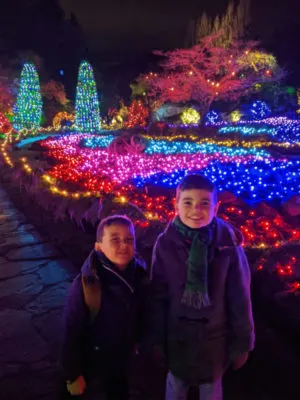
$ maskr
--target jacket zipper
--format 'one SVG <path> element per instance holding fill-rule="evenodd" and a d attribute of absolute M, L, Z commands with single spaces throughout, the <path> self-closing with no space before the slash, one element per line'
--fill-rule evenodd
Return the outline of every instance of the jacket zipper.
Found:
<path fill-rule="evenodd" d="M 115 271 L 113 270 L 109 267 L 104 264 L 101 265 L 105 268 L 105 269 L 109 271 L 119 278 L 128 288 L 131 292 L 132 293 L 134 293 L 134 290 L 132 286 L 121 276 Z"/>

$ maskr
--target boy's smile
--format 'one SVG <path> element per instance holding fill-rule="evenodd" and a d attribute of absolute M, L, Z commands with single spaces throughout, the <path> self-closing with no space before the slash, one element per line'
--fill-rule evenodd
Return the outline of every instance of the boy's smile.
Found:
<path fill-rule="evenodd" d="M 181 192 L 176 202 L 176 210 L 182 222 L 187 226 L 191 228 L 196 229 L 206 226 L 210 223 L 217 213 L 218 209 L 218 203 L 216 203 L 213 193 L 207 190 L 203 189 L 189 189 Z"/>

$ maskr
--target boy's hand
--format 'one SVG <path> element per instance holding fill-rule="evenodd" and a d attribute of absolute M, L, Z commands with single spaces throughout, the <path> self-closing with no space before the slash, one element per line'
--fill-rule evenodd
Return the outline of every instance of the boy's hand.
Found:
<path fill-rule="evenodd" d="M 86 384 L 85 380 L 83 376 L 79 376 L 75 381 L 71 383 L 67 383 L 67 389 L 69 393 L 73 396 L 78 396 L 83 394 L 85 390 L 86 386 Z"/>
<path fill-rule="evenodd" d="M 247 361 L 249 356 L 249 353 L 244 353 L 240 355 L 236 358 L 236 359 L 233 364 L 233 370 L 237 370 L 243 367 Z"/>

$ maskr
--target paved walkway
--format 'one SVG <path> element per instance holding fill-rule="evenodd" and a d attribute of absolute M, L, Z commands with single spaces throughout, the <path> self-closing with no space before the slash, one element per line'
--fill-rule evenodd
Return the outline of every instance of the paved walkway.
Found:
<path fill-rule="evenodd" d="M 67 291 L 72 277 L 76 274 L 76 270 L 53 243 L 47 243 L 14 207 L 0 186 L 0 400 L 61 400 L 58 395 L 60 376 L 58 358 L 62 325 L 61 317 Z M 229 374 L 225 379 L 225 400 L 295 400 L 299 395 L 297 383 L 299 367 L 299 360 L 274 331 L 268 328 L 260 318 L 256 315 L 257 342 L 256 347 L 247 366 L 237 373 Z M 160 372 L 149 367 L 148 361 L 141 360 L 134 366 L 133 387 L 141 390 L 142 396 L 137 394 L 136 400 L 160 400 L 165 379 Z M 59 234 L 63 236 L 63 228 Z M 196 399 L 195 395 L 190 397 Z"/>
<path fill-rule="evenodd" d="M 26 223 L 25 218 L 13 206 L 2 189 L 0 189 L 0 396 L 1 400 L 36 399 L 56 399 L 56 385 L 59 381 L 59 370 L 57 360 L 61 335 L 61 315 L 69 282 L 74 273 L 72 266 L 51 244 L 45 243 L 32 226 Z"/>

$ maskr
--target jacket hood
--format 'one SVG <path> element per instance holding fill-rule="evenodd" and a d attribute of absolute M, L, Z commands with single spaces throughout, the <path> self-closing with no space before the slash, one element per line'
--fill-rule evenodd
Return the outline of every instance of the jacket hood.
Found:
<path fill-rule="evenodd" d="M 239 246 L 243 244 L 244 240 L 243 236 L 240 230 L 229 223 L 219 218 L 215 218 L 216 224 L 214 236 L 213 245 L 218 248 L 234 247 Z M 166 239 L 173 241 L 178 245 L 182 244 L 182 240 L 180 235 L 177 231 L 171 221 L 167 226 L 163 234 Z"/>

